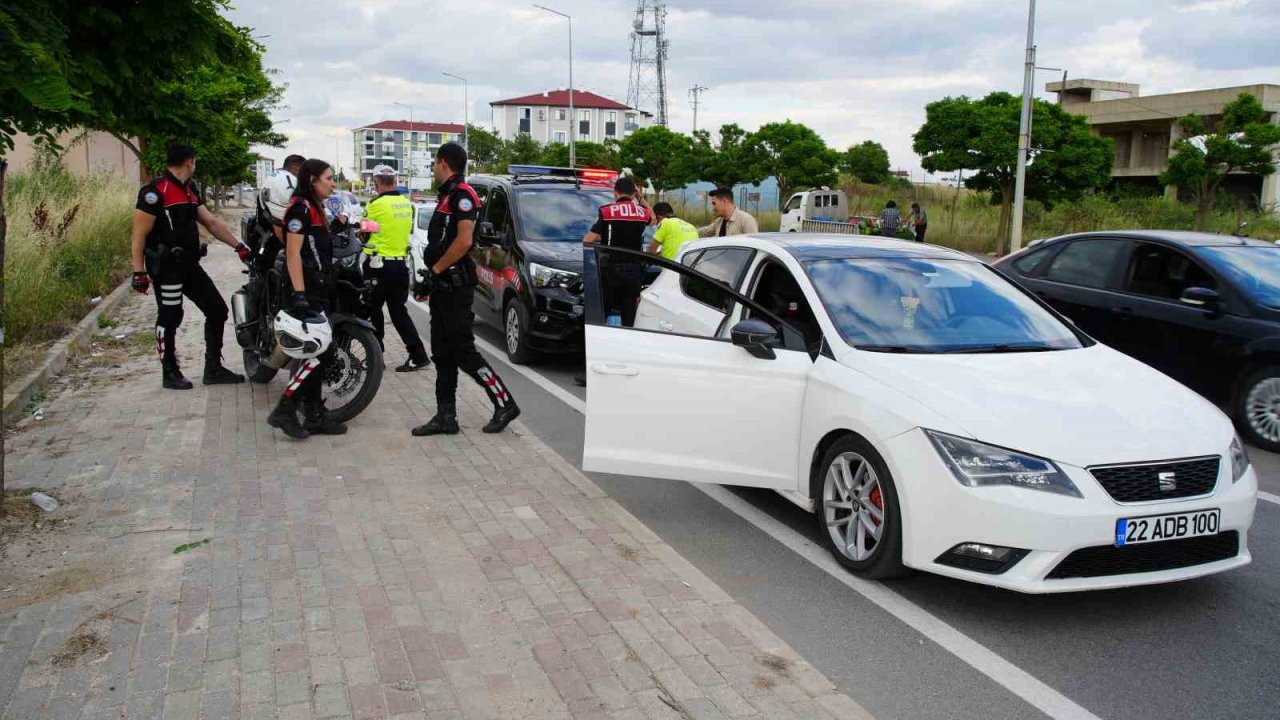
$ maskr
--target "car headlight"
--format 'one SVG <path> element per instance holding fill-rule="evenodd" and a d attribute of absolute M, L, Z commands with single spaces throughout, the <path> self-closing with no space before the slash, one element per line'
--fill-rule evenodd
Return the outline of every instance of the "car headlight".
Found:
<path fill-rule="evenodd" d="M 578 281 L 581 274 L 553 268 L 534 263 L 530 263 L 529 267 L 532 278 L 532 283 L 534 287 L 542 288 L 547 287 L 558 287 L 567 288 Z"/>
<path fill-rule="evenodd" d="M 1007 486 L 1026 488 L 1075 497 L 1083 496 L 1071 480 L 1051 461 L 947 434 L 926 430 L 927 435 L 955 478 L 963 485 L 970 487 Z"/>
<path fill-rule="evenodd" d="M 1248 469 L 1250 465 L 1250 459 L 1239 437 L 1234 437 L 1230 447 L 1230 456 L 1232 468 L 1232 475 L 1233 483 L 1238 481 Z"/>

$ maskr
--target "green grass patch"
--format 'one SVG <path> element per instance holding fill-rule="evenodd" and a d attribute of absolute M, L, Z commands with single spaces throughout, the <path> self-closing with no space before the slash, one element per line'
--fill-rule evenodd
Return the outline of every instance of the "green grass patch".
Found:
<path fill-rule="evenodd" d="M 97 324 L 100 329 L 105 329 L 114 327 L 119 324 L 117 320 L 107 317 L 104 314 L 97 317 Z"/>
<path fill-rule="evenodd" d="M 175 547 L 172 554 L 177 555 L 209 544 L 211 540 L 207 538 L 196 542 L 185 544 Z"/>

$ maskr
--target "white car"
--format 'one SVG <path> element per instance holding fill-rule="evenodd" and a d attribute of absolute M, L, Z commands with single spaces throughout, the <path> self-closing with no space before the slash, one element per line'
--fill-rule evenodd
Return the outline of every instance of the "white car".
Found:
<path fill-rule="evenodd" d="M 845 567 L 873 578 L 891 577 L 911 568 L 1025 592 L 1061 592 L 1166 582 L 1217 573 L 1250 563 L 1246 539 L 1255 511 L 1258 479 L 1228 417 L 1202 397 L 1149 367 L 1094 341 L 994 269 L 959 252 L 897 240 L 799 233 L 714 238 L 686 244 L 679 264 L 645 256 L 663 270 L 641 294 L 634 328 L 605 325 L 600 282 L 628 251 L 597 246 L 586 253 L 588 389 L 583 468 L 591 471 L 773 489 L 816 514 L 821 539 Z"/>
<path fill-rule="evenodd" d="M 422 201 L 413 203 L 413 222 L 409 245 L 411 277 L 416 277 L 416 273 L 423 261 L 423 254 L 428 244 L 428 231 L 431 218 L 434 213 L 437 203 L 433 201 Z"/>

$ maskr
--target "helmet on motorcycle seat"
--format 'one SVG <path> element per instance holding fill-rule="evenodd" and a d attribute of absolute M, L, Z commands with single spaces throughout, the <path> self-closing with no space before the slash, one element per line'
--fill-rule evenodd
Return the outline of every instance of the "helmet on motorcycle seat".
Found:
<path fill-rule="evenodd" d="M 277 339 L 286 355 L 296 359 L 306 359 L 315 357 L 325 352 L 332 342 L 332 329 L 326 316 L 321 312 L 299 319 L 282 308 L 275 317 L 274 328 Z"/>

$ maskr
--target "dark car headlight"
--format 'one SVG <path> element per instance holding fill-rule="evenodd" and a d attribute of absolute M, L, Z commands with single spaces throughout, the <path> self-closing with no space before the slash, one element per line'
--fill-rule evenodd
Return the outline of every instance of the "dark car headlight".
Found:
<path fill-rule="evenodd" d="M 569 289 L 581 282 L 581 274 L 558 269 L 530 262 L 529 269 L 533 286 L 539 288 L 557 287 Z"/>

